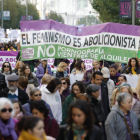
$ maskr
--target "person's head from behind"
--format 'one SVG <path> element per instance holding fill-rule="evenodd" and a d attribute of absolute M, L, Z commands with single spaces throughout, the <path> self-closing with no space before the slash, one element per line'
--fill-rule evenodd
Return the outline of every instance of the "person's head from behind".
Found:
<path fill-rule="evenodd" d="M 109 80 L 110 76 L 110 71 L 107 67 L 103 67 L 101 71 L 103 74 L 103 81 L 105 81 L 105 82 Z"/>
<path fill-rule="evenodd" d="M 12 68 L 10 63 L 8 62 L 4 62 L 2 65 L 2 73 L 6 72 L 5 73 L 11 72 L 10 73 L 11 75 L 12 71 Z"/>
<path fill-rule="evenodd" d="M 45 74 L 42 79 L 42 81 L 41 79 L 42 84 L 48 85 L 49 83 L 53 78 L 51 75 L 47 74 Z"/>
<path fill-rule="evenodd" d="M 58 72 L 63 72 L 67 70 L 67 64 L 64 62 L 60 62 L 57 69 Z"/>
<path fill-rule="evenodd" d="M 30 91 L 30 99 L 34 101 L 40 101 L 41 99 L 41 95 L 42 97 L 41 91 L 37 88 L 36 87 L 34 88 Z"/>
<path fill-rule="evenodd" d="M 21 103 L 17 100 L 12 102 L 13 104 L 15 115 L 21 114 L 20 113 L 21 111 L 24 115 L 25 112 L 23 108 L 22 107 Z"/>
<path fill-rule="evenodd" d="M 100 88 L 98 85 L 94 84 L 89 84 L 91 85 L 88 85 L 86 89 L 86 93 L 90 96 L 93 96 L 94 98 L 98 98 L 100 94 L 100 90 L 99 92 Z"/>
<path fill-rule="evenodd" d="M 83 60 L 79 60 L 79 62 L 78 60 L 74 67 L 77 68 L 75 69 L 80 71 L 86 69 L 85 66 L 85 64 Z"/>
<path fill-rule="evenodd" d="M 99 71 L 97 71 L 93 73 L 92 78 L 92 83 L 98 85 L 99 87 L 102 83 L 103 79 L 103 74 Z"/>
<path fill-rule="evenodd" d="M 24 76 L 20 76 L 18 82 L 18 87 L 22 89 L 23 91 L 26 87 L 27 88 L 28 83 L 28 79 Z"/>
<path fill-rule="evenodd" d="M 47 117 L 49 112 L 46 106 L 45 105 L 44 101 L 33 101 L 31 104 L 30 109 L 31 107 L 31 113 L 35 116 L 41 118 L 43 120 Z"/>
<path fill-rule="evenodd" d="M 70 83 L 70 79 L 67 77 L 63 77 L 59 80 L 61 80 L 62 87 L 63 87 L 65 91 L 68 87 L 69 89 Z"/>
<path fill-rule="evenodd" d="M 9 118 L 12 116 L 13 112 L 13 107 L 12 103 L 9 99 L 5 98 L 1 97 L 3 98 L 0 98 L 0 119 L 5 120 L 11 119 Z"/>
<path fill-rule="evenodd" d="M 100 62 L 96 60 L 93 60 L 92 64 L 95 69 L 98 70 L 100 66 Z"/>
<path fill-rule="evenodd" d="M 75 82 L 72 86 L 72 92 L 76 95 L 80 93 L 85 93 L 85 89 L 84 84 L 80 81 Z"/>
<path fill-rule="evenodd" d="M 119 94 L 117 98 L 117 102 L 119 107 L 123 110 L 124 113 L 128 113 L 131 109 L 132 105 L 132 96 L 129 94 L 125 92 L 123 92 Z"/>
<path fill-rule="evenodd" d="M 16 64 L 15 69 L 20 70 L 21 70 L 24 64 L 22 61 L 18 61 Z"/>
<path fill-rule="evenodd" d="M 126 83 L 127 83 L 127 79 L 125 75 L 120 75 L 118 78 L 118 84 L 120 85 L 125 82 Z"/>
<path fill-rule="evenodd" d="M 132 68 L 131 67 L 135 68 L 139 68 L 139 64 L 138 60 L 134 57 L 133 57 L 129 59 L 128 66 L 128 67 Z"/>
<path fill-rule="evenodd" d="M 64 62 L 68 65 L 66 66 L 69 66 L 70 62 L 68 59 L 64 59 L 63 62 Z"/>
<path fill-rule="evenodd" d="M 18 123 L 17 124 L 17 130 L 21 132 L 23 131 L 27 131 L 26 132 L 40 140 L 43 140 L 44 136 L 44 124 L 41 118 L 33 116 L 25 116 L 27 117 L 22 117 Z"/>
<path fill-rule="evenodd" d="M 53 78 L 47 86 L 47 88 L 51 93 L 55 93 L 55 92 L 60 90 L 61 88 L 61 82 L 59 78 L 54 78 L 54 80 Z"/>
<path fill-rule="evenodd" d="M 115 64 L 112 64 L 110 67 L 110 75 L 112 76 L 116 76 L 117 72 L 117 68 Z"/>
<path fill-rule="evenodd" d="M 90 131 L 92 129 L 94 121 L 93 116 L 93 114 L 90 106 L 88 102 L 86 101 L 80 100 L 78 100 L 75 102 L 70 106 L 68 118 L 68 125 L 72 126 L 74 124 L 77 126 L 84 126 L 84 129 Z"/>
<path fill-rule="evenodd" d="M 87 101 L 89 104 L 90 101 L 88 96 L 86 95 L 88 94 L 84 94 L 80 93 L 76 95 L 76 98 L 82 100 Z"/>

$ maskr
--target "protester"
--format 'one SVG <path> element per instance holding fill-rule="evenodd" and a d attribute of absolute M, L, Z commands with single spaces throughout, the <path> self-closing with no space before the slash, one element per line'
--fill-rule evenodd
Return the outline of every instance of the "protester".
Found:
<path fill-rule="evenodd" d="M 30 98 L 30 94 L 31 90 L 35 88 L 36 87 L 32 84 L 28 84 L 26 90 L 26 92 Z"/>
<path fill-rule="evenodd" d="M 41 80 L 44 75 L 44 74 L 48 74 L 52 75 L 51 67 L 47 64 L 47 59 L 41 59 L 41 62 L 37 68 L 36 77 L 38 78 L 38 82 L 40 85 L 41 81 Z"/>
<path fill-rule="evenodd" d="M 112 96 L 112 92 L 115 90 L 115 86 L 114 81 L 110 79 L 110 71 L 107 67 L 103 67 L 101 71 L 103 74 L 103 80 L 107 85 L 108 92 L 109 98 L 109 105 L 111 105 L 111 102 L 110 101 Z"/>
<path fill-rule="evenodd" d="M 117 62 L 113 63 L 115 64 L 117 68 L 117 72 L 121 74 L 122 72 L 122 67 L 121 62 Z"/>
<path fill-rule="evenodd" d="M 14 47 L 13 43 L 12 45 L 11 43 L 9 47 L 7 50 L 8 51 L 17 51 Z"/>
<path fill-rule="evenodd" d="M 69 74 L 70 73 L 69 68 L 70 61 L 68 59 L 64 59 L 63 62 L 65 62 L 67 65 L 67 73 Z"/>
<path fill-rule="evenodd" d="M 128 67 L 124 73 L 128 74 L 132 74 L 135 75 L 140 74 L 139 64 L 138 60 L 134 57 L 130 59 L 129 58 Z"/>
<path fill-rule="evenodd" d="M 70 66 L 70 74 L 73 69 L 77 61 L 78 63 L 78 61 L 82 59 L 74 59 L 72 64 Z"/>
<path fill-rule="evenodd" d="M 88 94 L 84 94 L 80 93 L 76 95 L 76 99 L 84 100 L 85 101 L 89 103 L 90 101 L 88 96 L 86 95 Z"/>
<path fill-rule="evenodd" d="M 132 106 L 132 102 L 131 95 L 127 93 L 121 93 L 117 98 L 118 105 L 114 106 L 112 109 L 110 114 L 109 114 L 105 123 L 106 132 L 107 136 L 107 140 L 116 140 L 114 139 L 123 140 L 131 140 L 131 135 L 127 128 L 129 128 L 132 134 L 132 135 L 137 134 L 138 134 L 138 119 L 134 112 L 130 110 Z"/>
<path fill-rule="evenodd" d="M 97 71 L 101 71 L 100 64 L 100 62 L 96 60 L 95 60 L 92 62 L 93 68 L 88 70 L 85 72 L 83 80 L 84 80 L 84 83 L 89 82 L 87 81 L 91 80 L 92 76 L 93 73 Z"/>
<path fill-rule="evenodd" d="M 98 99 L 100 93 L 99 89 L 100 91 L 100 87 L 99 86 L 94 84 L 89 84 L 91 85 L 88 85 L 86 89 L 86 93 L 87 93 L 90 99 L 90 104 L 92 108 L 95 119 L 95 124 L 100 127 L 100 125 L 103 124 L 101 123 L 105 121 L 105 114 L 103 110 L 102 104 L 101 103 Z"/>
<path fill-rule="evenodd" d="M 70 88 L 69 90 L 70 84 L 70 79 L 68 77 L 64 77 L 60 79 L 61 81 L 62 87 L 61 85 L 60 94 L 62 102 L 63 103 L 68 95 L 70 95 Z"/>
<path fill-rule="evenodd" d="M 58 78 L 54 78 L 54 80 L 53 78 L 47 86 L 45 91 L 44 89 L 44 92 L 42 92 L 42 97 L 41 97 L 45 102 L 49 104 L 52 111 L 53 115 L 55 119 L 58 123 L 59 124 L 61 123 L 62 119 L 62 109 L 61 98 L 59 92 L 59 91 L 61 88 L 61 82 Z"/>
<path fill-rule="evenodd" d="M 3 45 L 0 46 L 0 51 L 5 51 L 5 46 Z"/>
<path fill-rule="evenodd" d="M 85 93 L 85 89 L 83 83 L 79 81 L 75 82 L 72 86 L 71 94 L 68 96 L 67 97 L 65 100 L 63 104 L 62 111 L 62 124 L 65 124 L 66 122 L 68 111 L 71 103 L 76 100 L 76 95 L 80 94 L 78 93 L 83 93 L 84 94 Z"/>
<path fill-rule="evenodd" d="M 112 64 L 110 67 L 110 79 L 112 79 L 113 80 L 115 85 L 117 85 L 118 79 L 118 78 L 121 74 L 117 72 L 117 68 L 115 64 Z"/>
<path fill-rule="evenodd" d="M 29 85 L 30 84 L 34 84 L 35 87 L 38 87 L 39 85 L 38 81 L 34 74 L 32 73 L 28 64 L 24 64 L 21 70 L 20 75 L 21 76 L 25 76 L 28 80 Z"/>
<path fill-rule="evenodd" d="M 91 140 L 101 140 L 102 134 L 99 128 L 94 125 L 94 121 L 92 113 L 92 111 L 89 104 L 85 101 L 81 100 L 78 100 L 72 104 L 69 110 L 68 121 L 67 120 L 68 125 L 61 128 L 59 135 L 57 139 L 58 140 Z"/>
<path fill-rule="evenodd" d="M 4 75 L 0 73 L 0 91 L 8 87 L 7 86 L 5 79 L 5 76 Z"/>
<path fill-rule="evenodd" d="M 8 87 L 8 84 L 7 77 L 11 75 L 15 75 L 16 74 L 12 72 L 12 68 L 10 63 L 9 62 L 5 62 L 2 64 L 2 68 L 1 73 L 5 75 L 5 80 Z"/>
<path fill-rule="evenodd" d="M 127 79 L 125 75 L 120 75 L 118 78 L 118 85 L 120 85 L 124 82 L 127 82 Z"/>
<path fill-rule="evenodd" d="M 17 140 L 47 140 L 44 130 L 44 124 L 42 119 L 38 117 L 35 117 L 31 116 L 29 117 L 25 117 L 21 118 L 19 122 L 17 124 L 17 128 L 20 133 L 19 139 Z"/>
<path fill-rule="evenodd" d="M 12 100 L 13 99 L 18 99 L 21 103 L 22 105 L 26 103 L 28 103 L 26 102 L 30 99 L 29 98 L 26 92 L 22 90 L 18 87 L 18 83 L 19 77 L 16 75 L 12 75 L 7 78 L 7 79 L 9 83 L 9 85 L 7 89 L 1 91 L 0 93 L 0 97 L 6 97 Z"/>
<path fill-rule="evenodd" d="M 15 130 L 15 127 L 16 121 L 11 118 L 13 111 L 13 106 L 11 102 L 12 101 L 10 101 L 6 98 L 0 98 L 0 140 L 17 140 L 18 138 L 17 134 Z"/>
<path fill-rule="evenodd" d="M 17 74 L 15 75 L 20 75 L 21 70 L 24 64 L 22 61 L 18 61 L 16 64 L 15 69 L 12 71 Z"/>
<path fill-rule="evenodd" d="M 60 78 L 65 77 L 69 77 L 67 71 L 67 64 L 64 62 L 60 62 L 60 64 L 58 66 L 56 74 L 56 77 L 60 79 Z"/>
<path fill-rule="evenodd" d="M 34 101 L 40 101 L 41 99 L 41 97 L 42 95 L 40 90 L 36 88 L 33 88 L 30 92 L 30 99 L 32 100 L 28 100 L 28 102 L 21 107 L 23 107 L 25 111 L 25 115 L 32 115 L 30 108 L 30 104 Z M 45 104 L 46 108 L 49 110 L 49 114 L 52 119 L 53 117 L 53 115 L 50 107 L 48 103 L 47 103 L 43 100 L 42 100 Z"/>
<path fill-rule="evenodd" d="M 25 113 L 24 109 L 22 107 L 21 103 L 17 100 L 12 102 L 13 104 L 15 114 L 14 114 L 13 118 L 18 120 L 22 118 Z"/>
<path fill-rule="evenodd" d="M 18 87 L 26 92 L 26 90 L 28 83 L 28 79 L 24 76 L 20 76 L 18 82 Z"/>
<path fill-rule="evenodd" d="M 52 119 L 48 116 L 49 112 L 49 111 L 46 107 L 44 102 L 40 100 L 41 101 L 35 101 L 31 103 L 31 111 L 33 115 L 42 119 L 44 123 L 44 127 L 46 135 L 48 136 L 52 136 L 53 138 L 57 138 L 59 131 L 59 127 L 56 120 L 54 119 Z"/>
<path fill-rule="evenodd" d="M 79 60 L 75 65 L 73 70 L 70 72 L 73 74 L 84 74 L 86 70 L 84 61 L 83 60 Z"/>

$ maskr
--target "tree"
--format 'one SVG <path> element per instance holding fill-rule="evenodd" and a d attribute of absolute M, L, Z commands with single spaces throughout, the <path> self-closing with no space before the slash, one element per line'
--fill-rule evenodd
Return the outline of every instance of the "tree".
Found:
<path fill-rule="evenodd" d="M 90 2 L 93 8 L 94 9 L 99 12 L 100 16 L 100 20 L 103 22 L 112 22 L 119 23 L 128 24 L 132 24 L 132 18 L 119 18 L 119 0 L 90 0 Z M 136 19 L 136 25 L 140 25 L 139 19 Z"/>
<path fill-rule="evenodd" d="M 64 25 L 64 20 L 62 16 L 57 14 L 56 12 L 52 11 L 50 11 L 50 13 L 47 18 L 46 16 L 46 19 L 51 19 L 55 21 L 62 22 Z"/>
<path fill-rule="evenodd" d="M 79 22 L 78 20 L 78 25 L 83 24 L 85 24 L 87 26 L 97 24 L 101 24 L 101 21 L 97 18 L 99 17 L 91 16 L 93 15 L 89 16 L 91 15 L 87 16 L 86 16 L 82 18 L 80 18 Z"/>
<path fill-rule="evenodd" d="M 12 28 L 14 29 L 19 27 L 20 25 L 21 16 L 27 15 L 26 14 L 26 7 L 25 5 L 21 5 L 19 1 L 18 3 L 17 0 L 4 0 L 3 5 L 3 10 L 6 11 L 10 11 L 10 20 L 7 20 L 3 22 L 4 28 Z M 28 4 L 28 15 L 33 15 L 34 20 L 38 20 L 39 18 L 39 14 L 35 6 L 35 5 L 32 4 Z"/>

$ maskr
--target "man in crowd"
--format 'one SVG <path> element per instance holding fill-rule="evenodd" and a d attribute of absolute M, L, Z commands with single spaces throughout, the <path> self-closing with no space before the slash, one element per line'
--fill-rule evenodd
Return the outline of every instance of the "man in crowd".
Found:
<path fill-rule="evenodd" d="M 26 92 L 22 90 L 17 86 L 18 84 L 19 76 L 15 75 L 9 75 L 7 79 L 9 84 L 8 88 L 5 89 L 0 92 L 0 97 L 4 97 L 8 98 L 12 100 L 13 99 L 18 99 L 21 103 L 22 104 L 28 103 L 26 102 L 30 99 L 29 98 Z"/>
<path fill-rule="evenodd" d="M 8 87 L 7 86 L 7 85 L 5 81 L 5 77 L 1 72 L 0 74 L 0 91 Z"/>

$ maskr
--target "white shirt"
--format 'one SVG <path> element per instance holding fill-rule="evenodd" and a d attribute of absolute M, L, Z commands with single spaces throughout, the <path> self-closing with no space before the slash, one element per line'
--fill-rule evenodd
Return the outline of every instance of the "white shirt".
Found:
<path fill-rule="evenodd" d="M 10 94 L 18 96 L 18 86 L 15 92 L 13 92 L 10 90 L 9 89 L 9 93 L 12 93 Z"/>

